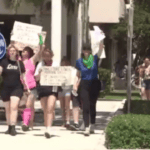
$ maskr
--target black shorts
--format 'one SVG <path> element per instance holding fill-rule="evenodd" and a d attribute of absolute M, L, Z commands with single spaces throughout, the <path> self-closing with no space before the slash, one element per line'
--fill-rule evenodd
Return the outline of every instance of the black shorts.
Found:
<path fill-rule="evenodd" d="M 15 96 L 21 99 L 21 98 L 23 95 L 23 88 L 3 88 L 1 92 L 1 96 L 3 101 L 5 102 L 6 101 L 10 101 L 10 97 L 13 96 Z"/>
<path fill-rule="evenodd" d="M 51 86 L 38 86 L 37 89 L 38 94 L 38 98 L 39 100 L 44 97 L 49 97 L 47 96 L 53 95 L 57 98 L 58 98 L 58 94 L 59 88 L 58 89 L 56 92 L 53 92 L 53 87 Z"/>
<path fill-rule="evenodd" d="M 145 85 L 145 89 L 148 90 L 150 90 L 150 80 L 144 80 Z"/>

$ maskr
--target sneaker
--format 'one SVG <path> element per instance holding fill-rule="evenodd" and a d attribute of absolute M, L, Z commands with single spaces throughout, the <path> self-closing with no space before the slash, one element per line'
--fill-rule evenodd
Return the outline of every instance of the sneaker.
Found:
<path fill-rule="evenodd" d="M 70 130 L 70 124 L 65 124 L 65 128 L 68 130 Z"/>
<path fill-rule="evenodd" d="M 6 134 L 10 134 L 11 128 L 10 124 L 8 127 L 8 130 L 4 133 Z"/>
<path fill-rule="evenodd" d="M 79 124 L 74 123 L 73 125 L 70 125 L 70 130 L 75 131 L 79 131 Z"/>
<path fill-rule="evenodd" d="M 92 134 L 96 133 L 94 132 L 95 128 L 95 124 L 91 124 L 90 129 L 90 133 Z"/>
<path fill-rule="evenodd" d="M 22 127 L 22 129 L 25 133 L 25 131 L 29 131 L 29 126 L 23 124 Z"/>
<path fill-rule="evenodd" d="M 89 136 L 90 134 L 90 129 L 89 128 L 85 128 L 84 134 L 85 136 Z"/>
<path fill-rule="evenodd" d="M 10 133 L 10 135 L 15 136 L 17 135 L 17 133 L 15 129 L 15 128 L 14 124 L 11 128 Z"/>

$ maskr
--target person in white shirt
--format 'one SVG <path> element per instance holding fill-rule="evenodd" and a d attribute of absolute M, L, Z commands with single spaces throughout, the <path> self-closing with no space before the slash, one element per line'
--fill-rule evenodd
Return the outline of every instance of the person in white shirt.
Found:
<path fill-rule="evenodd" d="M 41 101 L 41 105 L 44 112 L 44 123 L 46 128 L 45 135 L 46 138 L 50 138 L 51 127 L 53 122 L 54 117 L 55 103 L 57 99 L 58 95 L 59 87 L 49 86 L 39 86 L 37 89 L 40 101 Z M 42 57 L 42 61 L 38 64 L 36 69 L 35 74 L 36 81 L 40 81 L 41 70 L 42 66 L 49 66 L 58 67 L 59 65 L 59 63 L 53 61 L 53 52 L 51 50 L 47 49 L 46 48 L 43 52 Z"/>

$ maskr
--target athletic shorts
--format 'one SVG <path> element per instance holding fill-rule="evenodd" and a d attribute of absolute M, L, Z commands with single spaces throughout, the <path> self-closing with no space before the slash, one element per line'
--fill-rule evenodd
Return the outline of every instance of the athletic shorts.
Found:
<path fill-rule="evenodd" d="M 3 101 L 6 102 L 6 101 L 10 101 L 10 97 L 13 96 L 15 96 L 21 99 L 21 98 L 23 95 L 23 88 L 3 88 L 1 92 L 1 96 Z"/>
<path fill-rule="evenodd" d="M 44 97 L 47 97 L 53 95 L 57 98 L 58 96 L 59 86 L 56 90 L 51 86 L 38 86 L 37 89 L 38 94 L 38 98 L 39 100 Z"/>
<path fill-rule="evenodd" d="M 144 80 L 145 85 L 145 89 L 148 90 L 150 90 L 150 80 Z"/>

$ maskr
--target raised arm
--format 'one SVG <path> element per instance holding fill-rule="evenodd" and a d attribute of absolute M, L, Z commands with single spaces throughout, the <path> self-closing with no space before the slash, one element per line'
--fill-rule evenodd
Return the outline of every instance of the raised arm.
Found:
<path fill-rule="evenodd" d="M 41 43 L 39 43 L 40 48 L 38 50 L 34 55 L 32 58 L 32 59 L 35 65 L 40 59 L 43 51 L 45 49 L 45 45 L 44 45 Z M 40 36 L 41 36 L 39 33 L 39 38 L 40 40 Z"/>
<path fill-rule="evenodd" d="M 102 54 L 103 48 L 104 48 L 103 41 L 100 41 L 99 50 L 97 54 L 98 56 L 98 58 L 100 58 Z"/>

